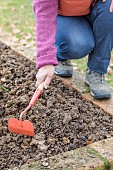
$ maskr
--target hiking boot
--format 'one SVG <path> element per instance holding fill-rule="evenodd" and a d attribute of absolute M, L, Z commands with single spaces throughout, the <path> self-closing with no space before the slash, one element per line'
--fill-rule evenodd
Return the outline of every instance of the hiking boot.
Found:
<path fill-rule="evenodd" d="M 59 61 L 59 63 L 56 67 L 55 65 L 55 74 L 61 77 L 71 77 L 73 73 L 73 68 L 70 61 L 64 60 L 66 61 Z"/>
<path fill-rule="evenodd" d="M 89 84 L 90 91 L 92 95 L 95 99 L 108 98 L 112 97 L 111 96 L 111 91 L 109 86 L 105 80 L 104 74 L 102 74 L 92 71 L 88 68 L 86 70 L 86 77 L 85 82 L 88 86 Z"/>

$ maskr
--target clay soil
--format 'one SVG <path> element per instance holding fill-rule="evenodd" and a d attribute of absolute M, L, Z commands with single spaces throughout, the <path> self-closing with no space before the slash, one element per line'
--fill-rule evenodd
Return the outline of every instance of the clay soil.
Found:
<path fill-rule="evenodd" d="M 20 135 L 10 133 L 7 128 L 8 118 L 13 117 L 19 118 L 19 113 L 21 113 L 28 104 L 35 89 L 35 76 L 36 74 L 35 65 L 33 64 L 27 59 L 19 55 L 4 44 L 0 43 L 0 169 L 7 169 L 15 167 L 21 167 L 21 165 L 52 156 L 63 152 L 72 150 L 89 144 L 93 142 L 108 138 L 108 137 L 113 136 L 113 121 L 112 117 L 108 115 L 102 110 L 88 101 L 84 100 L 81 96 L 74 88 L 64 85 L 60 79 L 54 77 L 50 86 L 47 90 L 45 90 L 36 104 L 28 113 L 24 118 L 29 120 L 33 123 L 35 130 L 35 136 L 31 137 Z"/>

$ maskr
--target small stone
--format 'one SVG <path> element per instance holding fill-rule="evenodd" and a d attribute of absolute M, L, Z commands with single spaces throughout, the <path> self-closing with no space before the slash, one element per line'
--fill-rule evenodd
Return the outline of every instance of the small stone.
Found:
<path fill-rule="evenodd" d="M 86 143 L 86 145 L 92 144 L 94 142 L 87 140 Z"/>
<path fill-rule="evenodd" d="M 67 137 L 63 137 L 63 143 L 67 144 L 71 142 L 70 141 Z"/>
<path fill-rule="evenodd" d="M 50 144 L 55 144 L 56 140 L 55 138 L 49 138 L 48 141 Z"/>
<path fill-rule="evenodd" d="M 36 120 L 36 116 L 34 115 L 32 115 L 31 118 L 32 121 L 35 121 Z"/>
<path fill-rule="evenodd" d="M 47 162 L 42 162 L 42 164 L 45 168 L 46 167 L 50 164 Z"/>
<path fill-rule="evenodd" d="M 74 144 L 70 144 L 69 149 L 69 150 L 73 150 L 77 148 L 78 147 Z"/>
<path fill-rule="evenodd" d="M 23 145 L 25 146 L 29 146 L 29 141 L 26 139 L 23 140 Z"/>
<path fill-rule="evenodd" d="M 86 141 L 86 137 L 84 136 L 80 136 L 80 140 L 85 141 Z"/>
<path fill-rule="evenodd" d="M 63 124 L 68 124 L 72 119 L 71 115 L 67 114 L 66 114 L 63 120 Z"/>
<path fill-rule="evenodd" d="M 5 77 L 1 78 L 2 83 L 3 82 L 6 82 L 7 81 Z"/>
<path fill-rule="evenodd" d="M 93 128 L 97 127 L 96 126 L 96 125 L 93 121 L 91 124 L 92 129 Z"/>
<path fill-rule="evenodd" d="M 30 144 L 31 145 L 37 145 L 38 144 L 38 140 L 34 139 L 33 138 Z"/>
<path fill-rule="evenodd" d="M 82 124 L 83 125 L 79 124 L 78 127 L 79 130 L 83 130 L 84 129 L 84 125 Z"/>
<path fill-rule="evenodd" d="M 39 149 L 42 151 L 47 151 L 48 147 L 49 146 L 43 145 L 39 145 Z"/>
<path fill-rule="evenodd" d="M 93 137 L 91 134 L 89 137 L 88 135 L 88 141 L 91 141 Z"/>

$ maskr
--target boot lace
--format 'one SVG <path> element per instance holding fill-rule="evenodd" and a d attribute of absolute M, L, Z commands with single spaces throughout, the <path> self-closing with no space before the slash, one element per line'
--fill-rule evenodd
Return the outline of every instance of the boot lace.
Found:
<path fill-rule="evenodd" d="M 91 73 L 96 82 L 103 84 L 105 81 L 105 79 L 104 74 L 99 73 L 92 71 L 91 72 Z"/>

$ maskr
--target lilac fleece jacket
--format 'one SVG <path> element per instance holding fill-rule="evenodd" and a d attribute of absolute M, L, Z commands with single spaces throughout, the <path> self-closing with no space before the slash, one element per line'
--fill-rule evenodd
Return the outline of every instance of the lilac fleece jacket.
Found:
<path fill-rule="evenodd" d="M 36 21 L 36 37 L 37 51 L 36 68 L 39 68 L 45 65 L 51 64 L 53 65 L 57 65 L 58 63 L 56 55 L 56 49 L 54 45 L 55 44 L 56 28 L 56 22 L 58 7 L 58 0 L 33 0 L 33 7 L 35 15 Z"/>

